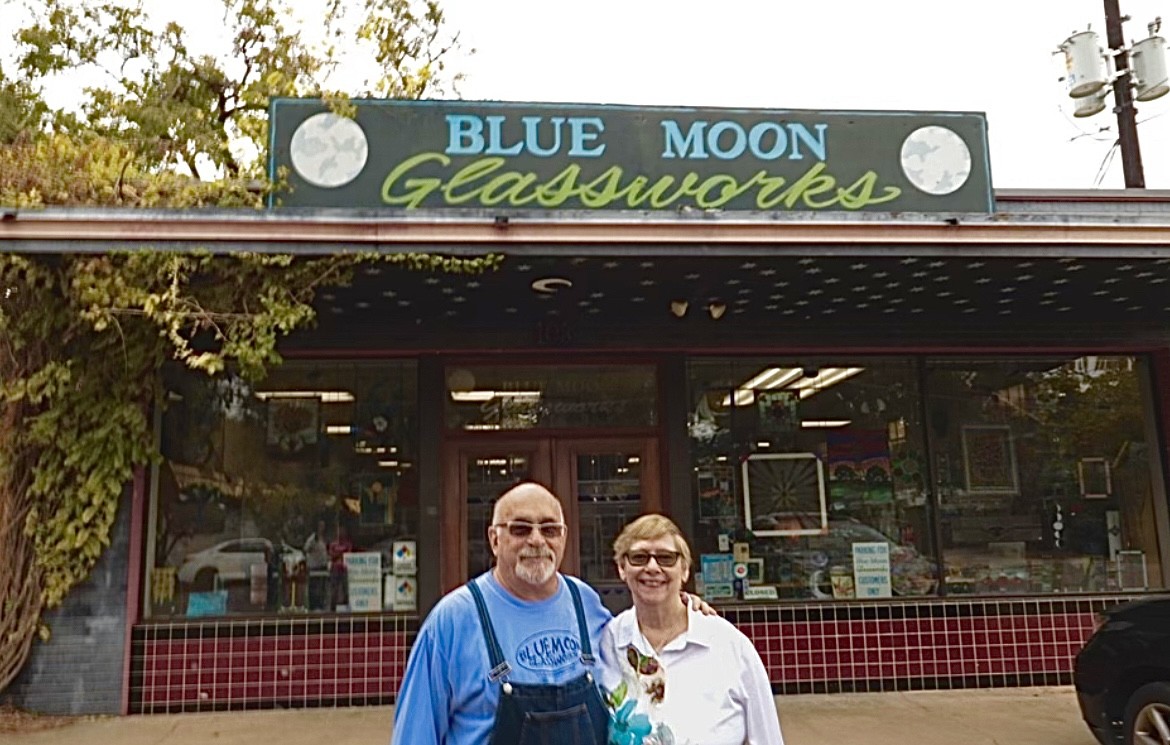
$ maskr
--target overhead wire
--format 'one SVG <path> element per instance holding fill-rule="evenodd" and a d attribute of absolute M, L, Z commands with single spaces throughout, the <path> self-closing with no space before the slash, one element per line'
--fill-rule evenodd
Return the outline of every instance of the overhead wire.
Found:
<path fill-rule="evenodd" d="M 1120 139 L 1114 141 L 1104 156 L 1100 165 L 1093 183 L 1094 187 L 1100 186 L 1103 181 L 1116 154 L 1120 148 Z"/>

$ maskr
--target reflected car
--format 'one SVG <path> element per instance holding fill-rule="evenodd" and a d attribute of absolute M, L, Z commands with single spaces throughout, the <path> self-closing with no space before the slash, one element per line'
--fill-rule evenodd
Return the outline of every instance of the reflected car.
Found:
<path fill-rule="evenodd" d="M 252 565 L 265 564 L 267 555 L 273 550 L 273 543 L 263 538 L 243 538 L 225 541 L 209 548 L 188 555 L 176 574 L 179 583 L 191 585 L 199 589 L 211 589 L 218 583 L 241 582 L 249 579 Z M 294 576 L 305 567 L 305 555 L 301 550 L 282 543 L 280 553 L 285 576 Z"/>
<path fill-rule="evenodd" d="M 875 528 L 853 518 L 829 517 L 827 534 L 790 536 L 775 546 L 780 563 L 787 564 L 787 573 L 791 574 L 807 596 L 818 599 L 834 599 L 832 576 L 834 567 L 851 579 L 853 568 L 853 544 L 860 542 L 884 543 L 889 546 L 892 593 L 897 596 L 915 596 L 931 594 L 937 585 L 937 568 L 934 560 L 923 556 L 913 547 L 899 544 Z M 771 523 L 778 529 L 816 530 L 821 526 L 820 515 L 815 513 L 779 513 L 752 519 L 758 529 Z"/>
<path fill-rule="evenodd" d="M 1074 667 L 1074 685 L 1083 720 L 1102 745 L 1170 745 L 1170 596 L 1160 596 L 1117 605 L 1097 615 L 1095 631 L 1076 656 Z"/>

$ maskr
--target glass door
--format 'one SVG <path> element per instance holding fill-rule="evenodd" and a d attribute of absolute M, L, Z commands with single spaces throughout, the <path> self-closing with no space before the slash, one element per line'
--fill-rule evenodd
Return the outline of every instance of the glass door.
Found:
<path fill-rule="evenodd" d="M 569 360 L 548 364 L 452 360 L 445 370 L 442 529 L 443 590 L 450 590 L 492 563 L 485 533 L 494 499 L 510 485 L 526 478 L 546 484 L 561 502 L 569 530 L 562 570 L 595 581 L 616 581 L 610 558 L 612 540 L 626 521 L 643 511 L 660 508 L 658 453 L 658 366 L 651 362 L 577 363 Z"/>
<path fill-rule="evenodd" d="M 626 588 L 618 577 L 612 556 L 613 541 L 627 523 L 643 513 L 661 510 L 657 441 L 653 438 L 562 439 L 553 444 L 558 491 L 568 502 L 566 516 L 570 524 L 570 534 L 563 569 L 582 578 L 601 593 L 603 600 L 613 609 L 628 607 Z"/>
<path fill-rule="evenodd" d="M 569 528 L 562 571 L 582 577 L 600 591 L 608 588 L 620 594 L 624 592 L 612 560 L 612 542 L 625 524 L 641 513 L 661 510 L 657 439 L 656 438 L 551 438 L 529 439 L 492 444 L 451 443 L 445 450 L 442 569 L 441 573 L 444 593 L 488 569 L 493 561 L 486 536 L 494 500 L 512 484 L 531 479 L 549 486 L 561 501 Z"/>
<path fill-rule="evenodd" d="M 493 560 L 487 540 L 487 531 L 495 498 L 510 486 L 520 481 L 533 480 L 547 484 L 551 483 L 552 473 L 549 440 L 525 440 L 495 444 L 460 444 L 445 449 L 444 492 L 442 526 L 442 564 L 439 570 L 444 593 L 489 569 Z"/>

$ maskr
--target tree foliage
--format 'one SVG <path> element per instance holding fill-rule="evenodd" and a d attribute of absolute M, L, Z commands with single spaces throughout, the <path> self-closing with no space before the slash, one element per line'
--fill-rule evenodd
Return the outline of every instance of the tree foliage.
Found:
<path fill-rule="evenodd" d="M 202 48 L 179 24 L 152 22 L 137 5 L 124 1 L 41 0 L 43 6 L 17 34 L 19 49 L 10 93 L 30 111 L 29 98 L 64 76 L 103 81 L 86 89 L 75 106 L 45 113 L 55 131 L 73 135 L 100 135 L 134 147 L 143 168 L 174 167 L 203 179 L 263 176 L 268 104 L 272 97 L 310 96 L 338 100 L 361 96 L 418 98 L 445 94 L 458 78 L 445 75 L 448 55 L 457 47 L 457 37 L 448 34 L 438 0 L 318 0 L 320 23 L 311 30 L 294 25 L 294 8 L 306 5 L 285 0 L 222 0 L 224 43 L 217 56 Z M 374 69 L 376 74 L 354 81 L 361 67 Z M 6 129 L 0 119 L 0 138 Z"/>
<path fill-rule="evenodd" d="M 47 637 L 42 612 L 57 605 L 87 576 L 108 543 L 121 496 L 136 470 L 158 457 L 149 424 L 160 367 L 172 358 L 214 377 L 229 368 L 254 380 L 280 362 L 279 339 L 314 322 L 313 301 L 318 288 L 348 284 L 356 267 L 369 262 L 388 262 L 421 272 L 488 272 L 500 264 L 499 256 L 463 259 L 415 254 L 341 253 L 323 256 L 158 251 L 138 248 L 103 254 L 0 254 L 0 557 L 0 691 L 7 687 L 22 667 L 38 631 Z M 156 24 L 136 4 L 79 0 L 41 0 L 17 34 L 19 55 L 0 66 L 0 205 L 22 209 L 50 206 L 217 207 L 259 208 L 270 188 L 263 171 L 267 105 L 272 96 L 323 96 L 344 105 L 345 96 L 329 87 L 345 48 L 362 45 L 380 72 L 347 94 L 413 97 L 438 93 L 455 81 L 444 73 L 445 58 L 456 45 L 434 0 L 324 0 L 324 32 L 315 40 L 293 24 L 287 0 L 222 0 L 227 50 L 218 55 L 194 51 L 196 43 L 179 24 Z M 84 76 L 88 71 L 101 76 L 66 108 L 47 105 L 44 91 L 62 75 Z M 14 0 L 0 0 L 0 14 L 13 18 Z"/>

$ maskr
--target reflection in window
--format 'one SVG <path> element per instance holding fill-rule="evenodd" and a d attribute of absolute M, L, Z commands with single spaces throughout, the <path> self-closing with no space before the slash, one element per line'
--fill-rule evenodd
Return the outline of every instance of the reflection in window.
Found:
<path fill-rule="evenodd" d="M 737 543 L 763 564 L 762 583 L 783 598 L 839 598 L 930 595 L 1132 591 L 1165 587 L 1159 564 L 1159 539 L 1153 474 L 1160 466 L 1146 436 L 1153 407 L 1144 383 L 1143 358 L 1087 356 L 1077 358 L 927 359 L 921 391 L 914 358 L 694 360 L 689 365 L 691 410 L 688 419 L 697 513 L 696 548 L 710 556 L 716 598 L 735 594 L 729 578 L 718 574 Z M 806 467 L 812 457 L 822 464 L 825 482 L 822 490 Z"/>
<path fill-rule="evenodd" d="M 591 583 L 604 582 L 619 583 L 619 579 L 613 559 L 613 542 L 624 526 L 641 513 L 641 458 L 637 455 L 626 453 L 592 453 L 579 455 L 575 458 L 576 491 L 578 499 L 578 511 L 581 577 Z"/>
<path fill-rule="evenodd" d="M 416 471 L 414 467 L 416 378 L 413 362 L 305 364 L 290 361 L 254 389 L 231 375 L 217 380 L 175 369 L 167 374 L 168 404 L 163 421 L 162 461 L 157 484 L 150 614 L 156 617 L 282 613 L 377 611 L 411 606 L 413 579 L 398 593 L 389 578 L 397 570 L 404 578 L 412 574 L 418 517 Z"/>
<path fill-rule="evenodd" d="M 478 366 L 456 367 L 447 369 L 446 422 L 448 427 L 470 431 L 521 430 L 544 428 L 650 427 L 656 424 L 657 388 L 654 366 Z"/>
<path fill-rule="evenodd" d="M 937 577 L 926 488 L 921 403 L 913 361 L 872 358 L 863 360 L 776 359 L 692 361 L 689 373 L 692 407 L 688 420 L 697 510 L 696 546 L 700 554 L 730 554 L 738 542 L 749 550 L 749 572 L 762 563 L 762 577 L 749 576 L 748 583 L 775 588 L 779 599 L 876 597 L 927 595 L 936 591 Z M 855 566 L 855 556 L 876 556 L 882 569 L 875 574 L 869 557 L 865 574 Z M 717 598 L 735 594 L 734 586 L 720 580 L 709 596 Z"/>
<path fill-rule="evenodd" d="M 485 455 L 476 455 L 468 458 L 466 480 L 468 494 L 467 517 L 467 543 L 468 577 L 475 577 L 491 568 L 495 562 L 487 537 L 495 502 L 499 496 L 516 484 L 531 478 L 530 454 L 501 452 Z"/>
<path fill-rule="evenodd" d="M 951 594 L 1095 592 L 1161 587 L 1151 477 L 1152 457 L 1144 434 L 1152 406 L 1141 384 L 1142 359 L 1088 356 L 1075 359 L 934 360 L 928 364 L 929 418 L 933 442 L 947 591 Z"/>

